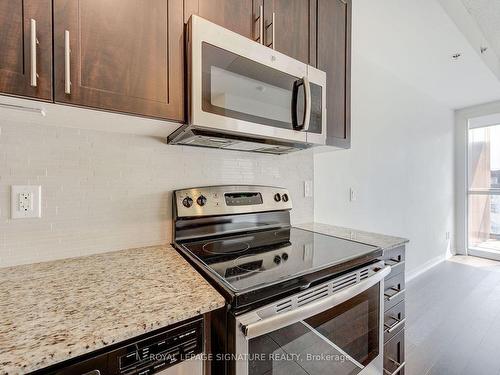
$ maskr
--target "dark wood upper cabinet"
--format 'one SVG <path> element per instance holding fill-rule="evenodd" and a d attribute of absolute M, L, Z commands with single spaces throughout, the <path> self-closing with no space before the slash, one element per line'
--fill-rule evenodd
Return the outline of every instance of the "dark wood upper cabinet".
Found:
<path fill-rule="evenodd" d="M 265 31 L 264 44 L 300 61 L 309 64 L 315 65 L 316 47 L 316 8 L 317 0 L 264 0 L 264 29 Z M 273 13 L 274 15 L 274 25 L 273 22 Z M 272 37 L 276 38 L 275 42 Z"/>
<path fill-rule="evenodd" d="M 317 67 L 327 73 L 327 144 L 349 149 L 351 141 L 350 107 L 351 81 L 351 25 L 352 5 L 351 0 L 318 0 L 317 21 Z"/>
<path fill-rule="evenodd" d="M 55 101 L 59 102 L 179 121 L 184 121 L 184 89 L 183 0 L 148 0 L 146 5 L 144 1 L 130 0 L 54 0 L 54 19 Z"/>
<path fill-rule="evenodd" d="M 32 97 L 45 100 L 52 100 L 52 15 L 51 0 L 0 0 L 0 92 L 15 95 Z"/>
<path fill-rule="evenodd" d="M 254 12 L 253 0 L 184 0 L 184 22 L 187 22 L 193 13 L 210 21 L 246 37 L 254 39 L 258 37 L 255 33 L 256 16 Z"/>

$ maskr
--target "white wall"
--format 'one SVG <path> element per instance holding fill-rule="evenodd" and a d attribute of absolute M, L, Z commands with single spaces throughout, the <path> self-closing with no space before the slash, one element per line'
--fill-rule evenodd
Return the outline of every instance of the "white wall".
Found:
<path fill-rule="evenodd" d="M 171 240 L 171 191 L 178 188 L 216 184 L 260 184 L 282 186 L 290 189 L 294 206 L 292 218 L 295 223 L 313 220 L 313 199 L 303 197 L 303 180 L 313 180 L 313 154 L 309 151 L 283 156 L 267 155 L 176 146 L 168 146 L 159 138 L 48 126 L 33 123 L 35 118 L 20 112 L 14 115 L 0 110 L 0 266 L 34 262 L 134 247 L 166 243 Z M 12 184 L 40 184 L 42 188 L 42 219 L 10 220 L 10 188 Z M 99 115 L 92 111 L 92 119 L 105 128 L 108 114 Z M 84 121 L 85 111 L 74 112 L 80 116 L 79 121 Z M 42 121 L 50 121 L 49 115 Z"/>
<path fill-rule="evenodd" d="M 365 39 L 376 37 L 377 29 L 358 25 L 366 25 L 361 18 L 370 16 L 370 5 L 364 0 L 354 1 L 353 30 L 352 106 L 352 150 L 321 153 L 314 155 L 315 175 L 315 221 L 410 238 L 407 254 L 407 272 L 411 275 L 445 257 L 449 245 L 445 232 L 453 232 L 454 166 L 453 161 L 454 139 L 454 119 L 452 110 L 397 77 L 365 56 L 371 54 Z M 349 201 L 349 187 L 354 188 L 357 198 L 353 203 Z M 404 53 L 404 45 L 395 40 L 394 44 Z M 377 49 L 379 45 L 373 44 L 370 48 Z"/>

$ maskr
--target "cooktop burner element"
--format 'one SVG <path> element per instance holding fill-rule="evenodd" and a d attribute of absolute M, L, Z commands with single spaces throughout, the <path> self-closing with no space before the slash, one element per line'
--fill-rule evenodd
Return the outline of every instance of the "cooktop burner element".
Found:
<path fill-rule="evenodd" d="M 276 199 L 277 195 L 291 197 L 287 189 L 258 186 L 215 186 L 174 191 L 173 195 L 174 219 L 174 244 L 182 254 L 196 266 L 206 277 L 223 290 L 233 308 L 245 306 L 291 290 L 307 288 L 311 283 L 371 262 L 381 255 L 381 250 L 373 246 L 291 227 L 290 222 L 291 199 Z M 188 207 L 183 203 L 187 200 L 195 202 Z M 203 205 L 197 204 L 200 196 L 204 197 Z"/>
<path fill-rule="evenodd" d="M 245 251 L 251 246 L 243 240 L 226 239 L 228 240 L 218 240 L 205 243 L 202 247 L 203 251 L 210 254 L 230 254 L 239 253 Z"/>

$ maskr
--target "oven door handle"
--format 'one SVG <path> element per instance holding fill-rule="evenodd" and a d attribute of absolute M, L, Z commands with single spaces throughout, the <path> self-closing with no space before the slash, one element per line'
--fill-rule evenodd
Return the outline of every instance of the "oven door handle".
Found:
<path fill-rule="evenodd" d="M 391 272 L 391 266 L 386 266 L 368 278 L 358 283 L 339 291 L 328 297 L 315 301 L 296 309 L 274 315 L 259 321 L 248 324 L 241 324 L 241 330 L 247 339 L 251 339 L 285 327 L 318 314 L 342 303 L 365 291 L 376 284 L 380 282 Z"/>

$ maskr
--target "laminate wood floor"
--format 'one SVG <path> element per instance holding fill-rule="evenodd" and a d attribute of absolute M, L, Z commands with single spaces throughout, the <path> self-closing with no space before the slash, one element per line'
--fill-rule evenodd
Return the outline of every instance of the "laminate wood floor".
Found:
<path fill-rule="evenodd" d="M 500 263 L 479 258 L 456 256 L 440 264 L 411 281 L 406 285 L 406 310 L 407 314 L 406 335 L 406 375 L 500 375 Z"/>

